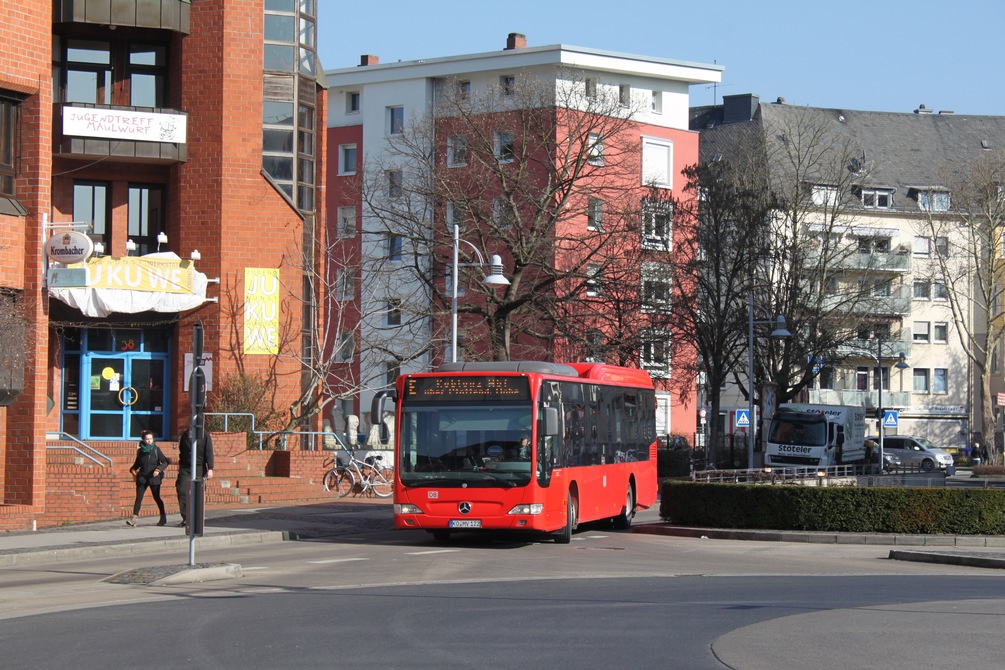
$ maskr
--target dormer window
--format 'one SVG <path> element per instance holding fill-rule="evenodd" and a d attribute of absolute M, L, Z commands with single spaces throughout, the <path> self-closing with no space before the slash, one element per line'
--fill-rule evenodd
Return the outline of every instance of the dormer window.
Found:
<path fill-rule="evenodd" d="M 927 212 L 944 212 L 949 211 L 951 203 L 949 191 L 934 191 L 936 190 L 925 191 L 919 190 L 917 194 L 917 199 L 920 209 Z"/>
<path fill-rule="evenodd" d="M 836 187 L 828 185 L 814 184 L 811 187 L 811 201 L 813 205 L 820 207 L 833 207 L 837 202 L 837 198 L 838 192 Z"/>
<path fill-rule="evenodd" d="M 886 188 L 863 188 L 861 191 L 861 198 L 863 207 L 870 209 L 889 209 L 893 207 L 893 190 Z"/>

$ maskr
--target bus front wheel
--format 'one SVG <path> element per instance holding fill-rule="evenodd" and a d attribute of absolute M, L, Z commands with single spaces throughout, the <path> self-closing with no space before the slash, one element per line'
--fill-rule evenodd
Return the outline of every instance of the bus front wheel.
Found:
<path fill-rule="evenodd" d="M 571 543 L 572 533 L 576 526 L 577 512 L 577 503 L 571 491 L 570 490 L 567 500 L 567 514 L 565 526 L 555 534 L 554 538 L 556 543 L 561 544 L 567 544 Z"/>

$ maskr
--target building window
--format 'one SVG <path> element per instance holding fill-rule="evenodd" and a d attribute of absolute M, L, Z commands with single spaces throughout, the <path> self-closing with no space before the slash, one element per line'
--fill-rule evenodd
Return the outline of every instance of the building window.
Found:
<path fill-rule="evenodd" d="M 604 144 L 602 136 L 598 133 L 588 133 L 587 145 L 588 164 L 595 166 L 604 166 Z"/>
<path fill-rule="evenodd" d="M 167 93 L 166 86 L 168 69 L 167 64 L 167 47 L 160 45 L 154 45 L 132 44 L 130 48 L 128 60 L 128 72 L 130 96 L 130 105 L 140 107 L 159 108 L 166 107 Z"/>
<path fill-rule="evenodd" d="M 445 274 L 445 295 L 451 297 L 454 295 L 453 278 L 453 269 L 451 265 L 447 265 L 444 270 Z M 465 295 L 464 276 L 459 272 L 458 277 L 457 296 L 460 297 Z"/>
<path fill-rule="evenodd" d="M 503 96 L 512 96 L 515 92 L 515 77 L 512 75 L 504 75 L 500 77 L 500 88 Z"/>
<path fill-rule="evenodd" d="M 619 87 L 619 102 L 621 106 L 626 107 L 630 106 L 631 100 L 631 89 L 630 85 L 626 84 L 621 84 Z"/>
<path fill-rule="evenodd" d="M 660 201 L 645 199 L 642 202 L 642 244 L 645 248 L 661 250 L 667 250 L 671 249 L 672 229 L 672 220 L 673 206 L 671 201 Z"/>
<path fill-rule="evenodd" d="M 943 237 L 941 236 L 936 238 L 935 243 L 935 251 L 939 258 L 949 258 L 949 241 L 948 237 Z"/>
<path fill-rule="evenodd" d="M 592 362 L 599 363 L 604 361 L 604 337 L 602 331 L 598 330 L 591 330 L 586 334 L 587 350 L 586 362 Z"/>
<path fill-rule="evenodd" d="M 15 197 L 15 183 L 19 144 L 19 124 L 20 102 L 12 99 L 0 97 L 0 196 L 11 198 Z"/>
<path fill-rule="evenodd" d="M 640 359 L 641 367 L 655 376 L 664 376 L 669 373 L 670 362 L 669 349 L 669 340 L 665 333 L 650 331 L 643 334 L 641 345 Z"/>
<path fill-rule="evenodd" d="M 515 213 L 512 204 L 509 199 L 503 196 L 498 196 L 493 201 L 493 223 L 495 227 L 501 230 L 505 230 L 511 228 L 515 222 Z"/>
<path fill-rule="evenodd" d="M 341 269 L 336 271 L 336 295 L 338 300 L 354 300 L 355 296 L 355 274 L 354 270 L 348 269 Z"/>
<path fill-rule="evenodd" d="M 352 175 L 356 173 L 357 169 L 357 146 L 354 144 L 350 145 L 339 145 L 339 175 Z"/>
<path fill-rule="evenodd" d="M 926 343 L 930 342 L 930 323 L 926 321 L 915 321 L 913 324 L 913 342 Z"/>
<path fill-rule="evenodd" d="M 349 362 L 353 359 L 355 351 L 355 343 L 354 336 L 352 331 L 344 331 L 339 334 L 337 343 L 336 356 L 338 362 Z"/>
<path fill-rule="evenodd" d="M 913 284 L 913 297 L 917 300 L 931 300 L 931 282 L 926 280 L 915 280 Z"/>
<path fill-rule="evenodd" d="M 930 257 L 931 242 L 929 238 L 922 236 L 915 236 L 913 246 L 913 255 L 917 257 Z"/>
<path fill-rule="evenodd" d="M 400 262 L 402 259 L 402 255 L 403 239 L 401 235 L 389 234 L 387 238 L 387 243 L 386 247 L 387 253 L 387 260 L 395 262 Z"/>
<path fill-rule="evenodd" d="M 404 129 L 404 108 L 400 106 L 393 106 L 387 108 L 388 135 L 399 135 L 403 133 Z"/>
<path fill-rule="evenodd" d="M 948 394 L 948 369 L 942 368 L 933 368 L 932 387 L 932 393 L 937 394 Z"/>
<path fill-rule="evenodd" d="M 837 202 L 838 191 L 836 187 L 828 185 L 814 184 L 810 188 L 810 198 L 813 205 L 819 207 L 833 207 Z"/>
<path fill-rule="evenodd" d="M 385 306 L 385 325 L 389 327 L 396 327 L 402 325 L 401 299 L 395 298 L 391 298 L 386 301 Z"/>
<path fill-rule="evenodd" d="M 387 386 L 391 386 L 395 385 L 397 379 L 400 374 L 400 363 L 397 361 L 388 361 L 384 363 L 384 381 Z"/>
<path fill-rule="evenodd" d="M 948 322 L 937 322 L 933 324 L 933 342 L 944 344 L 948 342 Z"/>
<path fill-rule="evenodd" d="M 938 300 L 944 301 L 949 299 L 947 285 L 941 282 L 933 282 L 933 299 Z"/>
<path fill-rule="evenodd" d="M 881 368 L 877 366 L 873 368 L 872 372 L 873 376 L 872 386 L 872 390 L 878 390 L 882 380 L 882 390 L 886 391 L 890 391 L 890 368 L 886 366 Z"/>
<path fill-rule="evenodd" d="M 356 208 L 352 206 L 345 206 L 337 208 L 337 235 L 341 238 L 351 238 L 356 236 Z"/>
<path fill-rule="evenodd" d="M 585 79 L 585 95 L 587 99 L 596 99 L 597 95 L 597 79 L 590 77 Z"/>
<path fill-rule="evenodd" d="M 89 235 L 94 242 L 104 244 L 107 253 L 111 253 L 111 229 L 110 224 L 111 218 L 110 185 L 105 182 L 73 182 L 73 221 L 86 222 L 91 224 Z"/>
<path fill-rule="evenodd" d="M 886 254 L 890 253 L 891 245 L 891 238 L 883 236 L 862 236 L 857 239 L 857 249 L 860 254 Z"/>
<path fill-rule="evenodd" d="M 71 39 L 66 41 L 64 61 L 65 79 L 63 86 L 62 102 L 104 105 L 113 104 L 113 71 L 110 45 L 108 42 Z"/>
<path fill-rule="evenodd" d="M 515 153 L 514 136 L 512 132 L 496 132 L 494 142 L 494 151 L 496 159 L 500 162 L 511 162 L 515 160 Z"/>
<path fill-rule="evenodd" d="M 467 100 L 470 96 L 471 82 L 467 80 L 457 81 L 456 93 L 459 100 Z"/>
<path fill-rule="evenodd" d="M 859 366 L 856 369 L 856 390 L 861 391 L 867 391 L 869 388 L 869 367 Z"/>
<path fill-rule="evenodd" d="M 447 157 L 447 166 L 454 167 L 464 166 L 467 164 L 468 154 L 467 137 L 464 135 L 453 135 L 448 138 Z"/>
<path fill-rule="evenodd" d="M 137 255 L 144 255 L 158 251 L 157 235 L 164 231 L 165 221 L 164 205 L 165 201 L 163 186 L 130 185 L 128 195 L 128 238 L 133 240 L 137 246 Z"/>
<path fill-rule="evenodd" d="M 346 94 L 346 114 L 353 114 L 361 112 L 361 96 L 360 92 L 350 92 Z"/>
<path fill-rule="evenodd" d="M 588 211 L 587 228 L 591 231 L 603 231 L 604 201 L 592 197 L 588 199 Z"/>
<path fill-rule="evenodd" d="M 930 391 L 929 378 L 929 369 L 914 368 L 913 373 L 913 392 L 918 393 L 927 393 Z"/>
<path fill-rule="evenodd" d="M 394 169 L 396 170 L 388 170 L 385 172 L 387 180 L 387 191 L 388 197 L 394 199 L 401 198 L 403 194 L 403 175 L 401 170 Z"/>
<path fill-rule="evenodd" d="M 585 279 L 585 292 L 588 297 L 597 297 L 603 294 L 601 270 L 600 265 L 591 265 L 586 266 Z"/>
<path fill-rule="evenodd" d="M 467 228 L 467 208 L 465 204 L 451 201 L 446 204 L 446 222 L 449 226 L 458 225 L 460 230 L 463 231 Z"/>
<path fill-rule="evenodd" d="M 655 311 L 664 309 L 670 305 L 671 297 L 671 283 L 669 278 L 659 265 L 645 265 L 642 270 L 642 311 Z"/>
<path fill-rule="evenodd" d="M 673 143 L 666 140 L 651 138 L 642 138 L 642 185 L 668 188 L 672 188 L 673 164 Z"/>
<path fill-rule="evenodd" d="M 893 207 L 893 193 L 892 189 L 873 188 L 863 188 L 861 192 L 862 205 L 866 208 L 873 209 L 889 209 Z"/>
<path fill-rule="evenodd" d="M 818 377 L 819 389 L 832 390 L 836 388 L 836 371 L 834 367 L 830 366 L 825 366 L 820 369 Z"/>
<path fill-rule="evenodd" d="M 662 114 L 663 108 L 663 95 L 662 91 L 654 90 L 653 89 L 652 94 L 651 111 L 655 114 Z"/>
<path fill-rule="evenodd" d="M 950 194 L 946 191 L 918 191 L 918 203 L 921 210 L 929 212 L 947 212 L 950 208 Z"/>

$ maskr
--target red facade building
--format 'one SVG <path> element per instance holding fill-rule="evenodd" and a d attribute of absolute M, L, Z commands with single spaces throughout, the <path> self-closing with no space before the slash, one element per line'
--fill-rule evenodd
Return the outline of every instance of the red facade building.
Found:
<path fill-rule="evenodd" d="M 28 527 L 76 518 L 47 483 L 46 446 L 101 452 L 102 446 L 135 442 L 141 429 L 151 429 L 159 441 L 174 441 L 189 424 L 188 384 L 194 323 L 202 322 L 211 382 L 209 411 L 225 387 L 244 377 L 269 381 L 272 406 L 287 413 L 308 386 L 324 299 L 312 278 L 321 272 L 324 225 L 321 188 L 325 180 L 325 135 L 316 128 L 328 115 L 315 52 L 315 9 L 313 1 L 191 0 L 55 0 L 51 2 L 5 3 L 0 17 L 6 48 L 0 56 L 0 116 L 3 123 L 0 208 L 0 327 L 10 348 L 0 371 L 0 529 Z M 84 257 L 66 256 L 76 248 Z"/>

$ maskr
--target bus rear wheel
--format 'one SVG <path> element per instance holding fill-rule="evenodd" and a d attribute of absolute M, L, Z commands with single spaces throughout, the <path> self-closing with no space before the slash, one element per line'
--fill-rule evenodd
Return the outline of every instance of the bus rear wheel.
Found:
<path fill-rule="evenodd" d="M 635 515 L 635 510 L 634 493 L 631 485 L 629 484 L 627 490 L 625 503 L 625 507 L 621 514 L 613 518 L 613 524 L 615 529 L 620 530 L 627 530 L 630 528 Z"/>

